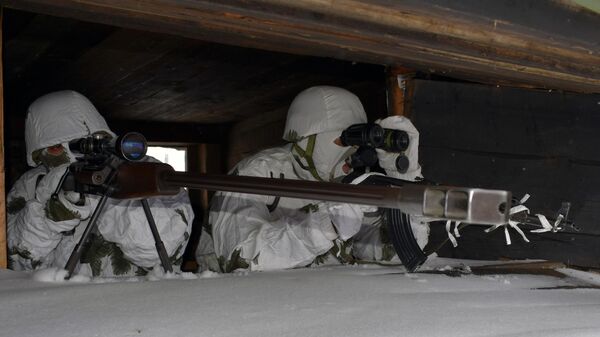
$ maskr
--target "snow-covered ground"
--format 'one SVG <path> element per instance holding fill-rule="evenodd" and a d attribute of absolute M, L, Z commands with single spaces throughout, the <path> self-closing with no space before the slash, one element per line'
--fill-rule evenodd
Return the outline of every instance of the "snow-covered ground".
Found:
<path fill-rule="evenodd" d="M 501 336 L 600 336 L 600 289 L 580 287 L 599 280 L 593 274 L 564 271 L 571 276 L 564 278 L 535 275 L 462 275 L 458 277 L 428 273 L 406 274 L 401 267 L 369 265 L 353 266 L 330 266 L 273 272 L 186 275 L 170 279 L 97 280 L 78 282 L 47 282 L 53 278 L 51 271 L 35 275 L 0 269 L 0 336 L 55 337 L 82 336 L 282 336 Z M 435 259 L 424 269 L 441 270 L 466 261 Z"/>

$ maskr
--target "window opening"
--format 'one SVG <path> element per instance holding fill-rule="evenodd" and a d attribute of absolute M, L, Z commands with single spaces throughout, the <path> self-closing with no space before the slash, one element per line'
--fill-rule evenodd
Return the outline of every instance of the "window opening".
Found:
<path fill-rule="evenodd" d="M 170 165 L 177 171 L 187 171 L 187 148 L 183 147 L 152 146 L 148 146 L 147 155 L 153 157 L 162 162 Z"/>

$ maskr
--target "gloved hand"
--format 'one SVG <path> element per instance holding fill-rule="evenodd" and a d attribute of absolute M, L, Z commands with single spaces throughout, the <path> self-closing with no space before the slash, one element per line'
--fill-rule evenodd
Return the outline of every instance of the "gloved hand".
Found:
<path fill-rule="evenodd" d="M 387 175 L 391 177 L 405 180 L 414 181 L 422 178 L 420 166 L 418 160 L 419 133 L 409 119 L 401 116 L 391 116 L 384 119 L 375 121 L 375 123 L 386 129 L 392 129 L 406 131 L 409 137 L 409 144 L 407 150 L 402 154 L 388 152 L 381 149 L 376 149 L 380 166 L 385 170 Z M 405 155 L 409 162 L 408 169 L 404 172 L 399 172 L 396 163 L 399 155 Z"/>
<path fill-rule="evenodd" d="M 64 164 L 51 169 L 50 169 L 37 184 L 36 191 L 36 198 L 40 203 L 44 204 L 50 199 L 52 195 L 55 191 L 62 177 L 65 173 L 69 166 L 69 164 Z"/>
<path fill-rule="evenodd" d="M 77 219 L 86 219 L 90 214 L 92 210 L 89 198 L 87 198 L 79 205 L 79 194 L 74 192 L 59 191 L 55 198 L 51 197 L 57 188 L 62 177 L 67 171 L 69 164 L 63 164 L 52 169 L 41 179 L 36 188 L 36 199 L 44 206 L 46 217 L 51 220 L 56 222 Z"/>
<path fill-rule="evenodd" d="M 336 228 L 340 239 L 344 241 L 355 235 L 360 229 L 363 223 L 364 213 L 371 212 L 375 212 L 378 208 L 374 206 L 342 203 L 330 202 L 326 202 L 326 208 L 330 216 L 332 222 Z M 377 173 L 365 173 L 352 181 L 351 184 L 359 184 L 369 176 Z"/>

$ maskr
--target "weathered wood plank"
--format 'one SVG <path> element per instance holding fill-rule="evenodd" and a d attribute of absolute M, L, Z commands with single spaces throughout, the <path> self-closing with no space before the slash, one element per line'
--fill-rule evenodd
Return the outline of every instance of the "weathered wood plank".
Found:
<path fill-rule="evenodd" d="M 563 159 L 573 161 L 600 160 L 600 134 L 596 131 L 600 123 L 600 95 L 582 95 L 563 93 L 555 91 L 542 91 L 480 85 L 417 80 L 415 86 L 414 122 L 420 127 L 422 145 L 426 146 L 475 151 L 499 155 L 508 154 L 551 159 Z"/>
<path fill-rule="evenodd" d="M 137 118 L 167 118 L 172 121 L 182 121 L 201 120 L 212 123 L 220 123 L 235 120 L 248 114 L 248 110 L 225 108 L 237 101 L 251 103 L 257 93 L 257 88 L 271 85 L 279 74 L 279 67 L 295 61 L 296 57 L 290 56 L 286 57 L 254 51 L 240 53 L 238 48 L 215 46 L 199 43 L 184 50 L 180 48 L 167 57 L 173 58 L 169 62 L 166 57 L 159 60 L 151 70 L 154 77 L 142 84 L 127 82 L 138 89 L 134 93 L 139 93 L 138 100 L 132 101 L 136 95 L 128 94 L 131 105 L 119 100 L 119 105 L 111 109 L 116 113 L 122 113 Z M 146 78 L 147 74 L 140 70 L 131 78 Z"/>
<path fill-rule="evenodd" d="M 531 85 L 539 87 L 586 92 L 600 92 L 600 51 L 598 43 L 598 24 L 600 16 L 591 12 L 574 10 L 558 3 L 529 1 L 524 5 L 517 5 L 512 1 L 486 2 L 485 7 L 470 0 L 466 6 L 456 5 L 452 2 L 438 0 L 397 2 L 380 0 L 358 1 L 347 0 L 334 2 L 318 0 L 217 1 L 131 0 L 76 1 L 72 0 L 4 0 L 6 5 L 16 8 L 146 30 L 163 32 L 223 43 L 292 53 L 331 57 L 382 64 L 400 64 L 453 76 L 486 81 Z M 560 30 L 531 19 L 533 14 L 546 18 L 553 18 L 552 24 L 560 23 Z M 531 15 L 523 15 L 521 6 L 527 6 Z"/>
<path fill-rule="evenodd" d="M 527 261 L 523 262 L 515 262 L 477 266 L 471 267 L 473 273 L 478 275 L 487 274 L 510 274 L 519 273 L 534 274 L 546 271 L 554 270 L 567 267 L 563 263 L 550 261 Z"/>
<path fill-rule="evenodd" d="M 66 83 L 76 83 L 80 91 L 86 93 L 92 93 L 102 102 L 108 99 L 113 99 L 114 92 L 109 90 L 136 71 L 161 58 L 166 54 L 176 48 L 184 45 L 183 39 L 172 35 L 165 39 L 165 35 L 140 31 L 119 29 L 113 33 L 104 40 L 88 50 L 66 69 Z"/>

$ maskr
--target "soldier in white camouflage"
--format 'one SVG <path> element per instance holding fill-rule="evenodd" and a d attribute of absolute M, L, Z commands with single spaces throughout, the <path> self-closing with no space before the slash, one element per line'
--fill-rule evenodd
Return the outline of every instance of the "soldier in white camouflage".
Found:
<path fill-rule="evenodd" d="M 330 261 L 346 263 L 391 260 L 395 255 L 393 247 L 387 238 L 382 218 L 376 208 L 356 205 L 235 193 L 219 193 L 213 197 L 209 220 L 199 246 L 198 259 L 204 268 L 229 272 L 239 268 L 249 268 L 253 270 L 268 270 L 301 267 Z M 267 149 L 241 161 L 230 174 L 249 176 L 322 181 L 338 181 L 351 171 L 346 159 L 357 149 L 339 144 L 339 138 L 343 130 L 354 124 L 367 123 L 367 117 L 359 98 L 347 90 L 338 87 L 318 86 L 304 90 L 294 99 L 289 109 L 283 138 L 290 143 L 282 147 Z M 407 131 L 412 140 L 407 152 L 412 164 L 405 173 L 398 173 L 393 164 L 389 165 L 392 155 L 378 151 L 379 162 L 389 176 L 413 181 L 421 176 L 418 160 L 418 132 L 407 118 L 395 116 L 376 122 L 383 126 Z"/>
<path fill-rule="evenodd" d="M 70 254 L 81 235 L 100 197 L 56 190 L 60 180 L 70 164 L 76 160 L 77 155 L 71 152 L 68 145 L 70 141 L 102 132 L 105 136 L 116 137 L 88 98 L 74 91 L 59 91 L 42 96 L 30 105 L 26 119 L 25 137 L 27 150 L 27 162 L 33 168 L 21 176 L 9 192 L 7 199 L 8 222 L 7 235 L 10 268 L 17 270 L 34 270 L 51 267 L 64 268 Z M 87 243 L 77 272 L 89 276 L 142 275 L 159 266 L 160 262 L 144 212 L 139 200 L 118 200 L 109 198 L 107 205 L 100 217 L 96 231 Z M 148 201 L 159 232 L 168 254 L 174 262 L 180 258 L 188 240 L 194 215 L 186 191 L 182 189 L 176 196 L 148 198 Z M 147 161 L 156 161 L 149 156 Z"/>

